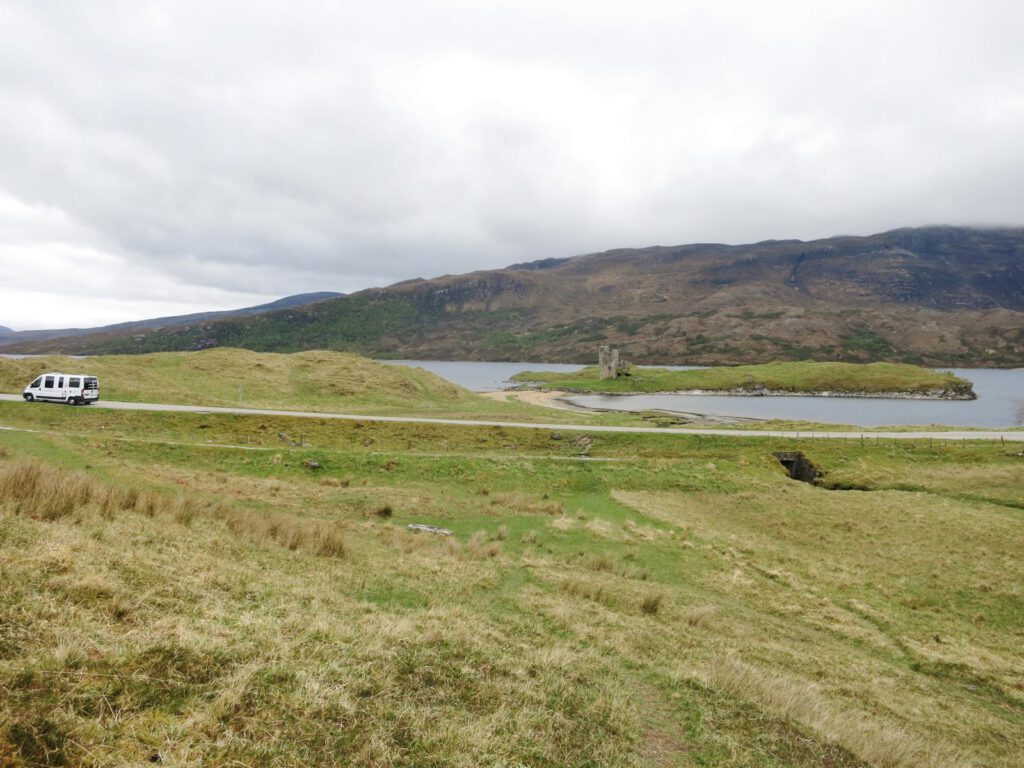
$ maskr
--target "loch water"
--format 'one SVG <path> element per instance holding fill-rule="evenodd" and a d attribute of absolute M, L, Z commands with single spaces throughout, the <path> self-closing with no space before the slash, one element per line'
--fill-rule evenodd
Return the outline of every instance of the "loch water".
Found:
<path fill-rule="evenodd" d="M 855 425 L 864 427 L 945 425 L 962 427 L 1003 428 L 1014 426 L 1017 405 L 1024 400 L 1024 369 L 953 369 L 954 373 L 973 382 L 978 399 L 972 401 L 915 400 L 863 398 L 780 396 L 751 397 L 714 395 L 641 394 L 635 395 L 580 395 L 567 398 L 573 403 L 585 407 L 627 411 L 660 410 L 682 413 L 762 419 L 802 420 L 823 423 Z M 476 391 L 498 390 L 512 386 L 509 377 L 524 370 L 568 372 L 578 370 L 583 366 L 568 364 L 464 362 L 448 361 L 382 361 L 425 368 L 455 383 Z M 663 366 L 682 370 L 694 366 Z"/>

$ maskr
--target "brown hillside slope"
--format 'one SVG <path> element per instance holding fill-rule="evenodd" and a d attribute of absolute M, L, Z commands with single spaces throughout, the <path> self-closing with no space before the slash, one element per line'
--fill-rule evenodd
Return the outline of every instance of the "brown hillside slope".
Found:
<path fill-rule="evenodd" d="M 29 351 L 136 352 L 232 345 L 264 350 L 292 350 L 316 347 L 357 351 L 374 356 L 493 360 L 592 361 L 597 344 L 615 344 L 633 362 L 722 364 L 783 359 L 888 360 L 943 365 L 1024 365 L 1024 229 L 931 228 L 897 230 L 868 237 L 839 237 L 809 242 L 773 241 L 737 246 L 706 244 L 611 251 L 568 259 L 553 259 L 496 270 L 401 283 L 297 310 L 154 332 L 143 337 L 107 336 L 50 342 Z"/>

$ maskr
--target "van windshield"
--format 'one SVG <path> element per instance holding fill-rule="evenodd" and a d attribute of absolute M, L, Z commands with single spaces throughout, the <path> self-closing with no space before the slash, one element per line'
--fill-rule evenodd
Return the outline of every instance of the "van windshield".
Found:
<path fill-rule="evenodd" d="M 28 386 L 31 388 L 37 388 L 41 385 L 42 377 L 40 377 L 35 380 Z"/>

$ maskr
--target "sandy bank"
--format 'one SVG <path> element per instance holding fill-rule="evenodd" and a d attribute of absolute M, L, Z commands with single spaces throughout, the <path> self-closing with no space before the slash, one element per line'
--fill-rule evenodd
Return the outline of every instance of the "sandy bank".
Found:
<path fill-rule="evenodd" d="M 501 390 L 478 393 L 493 400 L 508 402 L 516 401 L 531 405 L 546 407 L 594 416 L 599 413 L 639 413 L 641 412 L 615 409 L 591 408 L 575 404 L 564 398 L 575 393 L 556 390 Z M 673 420 L 677 425 L 714 426 L 757 423 L 763 420 L 749 417 L 738 417 L 664 410 L 643 411 L 648 415 L 660 414 Z"/>
<path fill-rule="evenodd" d="M 508 402 L 515 401 L 527 404 L 592 415 L 599 411 L 576 405 L 561 399 L 568 393 L 555 390 L 548 391 L 530 390 L 500 390 L 478 393 L 483 396 L 493 400 Z"/>

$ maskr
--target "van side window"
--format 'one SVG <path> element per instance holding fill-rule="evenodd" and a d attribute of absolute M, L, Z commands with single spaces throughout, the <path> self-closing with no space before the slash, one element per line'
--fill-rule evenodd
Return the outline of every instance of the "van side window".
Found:
<path fill-rule="evenodd" d="M 29 388 L 39 388 L 41 384 L 42 380 L 42 377 L 40 377 L 35 380 L 29 385 Z"/>
<path fill-rule="evenodd" d="M 71 377 L 68 381 L 68 388 L 78 388 L 81 386 L 81 382 L 79 378 Z"/>
<path fill-rule="evenodd" d="M 45 376 L 44 387 L 50 389 L 54 388 L 54 376 Z"/>
<path fill-rule="evenodd" d="M 58 388 L 63 388 L 64 386 L 64 378 L 62 375 L 58 380 L 58 385 L 57 383 Z"/>

